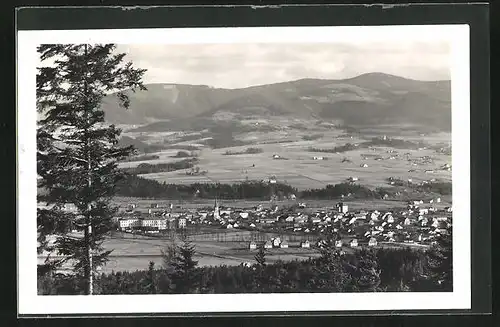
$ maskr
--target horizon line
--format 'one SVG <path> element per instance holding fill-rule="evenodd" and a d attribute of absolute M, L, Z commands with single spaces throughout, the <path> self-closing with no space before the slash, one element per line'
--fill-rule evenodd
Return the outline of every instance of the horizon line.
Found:
<path fill-rule="evenodd" d="M 255 84 L 247 86 L 241 87 L 224 87 L 205 84 L 188 83 L 170 82 L 159 82 L 143 83 L 146 85 L 178 85 L 193 86 L 206 87 L 210 88 L 219 89 L 238 90 L 272 85 L 289 83 L 307 80 L 332 81 L 346 81 L 358 78 L 363 76 L 370 75 L 385 75 L 390 77 L 394 77 L 410 81 L 421 82 L 425 83 L 446 82 L 451 82 L 451 79 L 421 80 L 382 72 L 374 71 L 375 72 L 364 73 L 355 75 L 351 77 L 332 79 L 327 78 L 305 77 L 297 79 L 278 81 L 270 83 L 264 84 Z"/>

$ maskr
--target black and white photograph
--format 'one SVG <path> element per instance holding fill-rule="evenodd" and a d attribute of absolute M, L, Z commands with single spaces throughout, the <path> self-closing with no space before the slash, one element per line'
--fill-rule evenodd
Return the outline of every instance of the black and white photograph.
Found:
<path fill-rule="evenodd" d="M 25 295 L 27 312 L 145 312 L 172 312 L 436 309 L 461 309 L 470 307 L 469 181 L 463 177 L 469 174 L 468 26 L 464 25 L 296 27 L 49 31 L 19 32 L 19 55 L 25 64 L 19 68 L 19 115 L 24 121 L 19 127 L 20 164 L 19 249 L 20 297 Z"/>

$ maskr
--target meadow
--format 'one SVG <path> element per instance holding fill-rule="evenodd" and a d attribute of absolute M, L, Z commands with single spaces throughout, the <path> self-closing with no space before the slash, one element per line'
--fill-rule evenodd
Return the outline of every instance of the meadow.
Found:
<path fill-rule="evenodd" d="M 204 175 L 186 175 L 186 170 L 146 174 L 141 175 L 141 177 L 174 184 L 211 183 L 211 182 L 232 183 L 248 180 L 266 180 L 273 176 L 280 182 L 291 185 L 301 190 L 313 188 L 321 188 L 329 184 L 343 183 L 348 177 L 357 177 L 360 183 L 372 188 L 387 185 L 387 177 L 395 177 L 404 180 L 411 179 L 415 182 L 433 179 L 451 181 L 451 171 L 439 169 L 444 165 L 451 163 L 451 156 L 439 153 L 432 149 L 395 149 L 380 146 L 368 148 L 360 148 L 340 153 L 313 152 L 310 148 L 329 149 L 349 143 L 355 144 L 365 142 L 367 137 L 343 135 L 340 130 L 321 130 L 321 138 L 309 141 L 303 140 L 303 136 L 312 134 L 311 132 L 283 131 L 264 133 L 245 133 L 239 137 L 262 149 L 262 153 L 245 153 L 229 156 L 224 154 L 228 151 L 236 153 L 245 151 L 249 145 L 216 149 L 204 148 L 196 152 L 199 160 L 199 169 L 208 172 Z M 421 141 L 433 145 L 446 143 L 447 133 L 433 134 L 422 136 L 415 133 L 405 133 L 404 140 Z M 174 156 L 178 150 L 172 149 L 155 153 L 160 159 L 146 161 L 151 164 L 178 161 Z M 136 166 L 142 162 L 135 161 L 120 164 L 123 168 Z M 419 162 L 409 161 L 427 156 L 433 159 L 428 162 Z M 315 160 L 314 157 L 321 157 L 325 160 Z M 278 154 L 279 160 L 272 157 Z"/>

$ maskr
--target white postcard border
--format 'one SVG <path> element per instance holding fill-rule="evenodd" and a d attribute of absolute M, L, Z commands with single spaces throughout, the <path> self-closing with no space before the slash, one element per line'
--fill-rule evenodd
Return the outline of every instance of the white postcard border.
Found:
<path fill-rule="evenodd" d="M 397 26 L 300 27 L 214 28 L 99 30 L 19 31 L 17 37 L 17 87 L 18 213 L 17 221 L 18 253 L 18 315 L 71 314 L 90 314 L 232 312 L 309 311 L 386 310 L 471 309 L 470 206 L 470 164 L 469 25 L 432 25 L 410 26 Z M 350 41 L 382 41 L 407 42 L 437 40 L 449 40 L 452 51 L 451 77 L 452 93 L 453 241 L 453 263 L 454 291 L 449 293 L 346 293 L 256 294 L 146 295 L 42 296 L 37 296 L 36 267 L 37 262 L 36 245 L 36 105 L 36 67 L 37 59 L 36 46 L 42 43 L 95 43 L 140 44 L 155 43 L 174 44 L 207 43 L 324 43 Z"/>

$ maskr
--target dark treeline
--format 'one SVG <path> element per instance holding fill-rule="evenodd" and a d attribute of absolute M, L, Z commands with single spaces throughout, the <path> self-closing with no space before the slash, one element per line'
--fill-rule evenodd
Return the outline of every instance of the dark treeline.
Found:
<path fill-rule="evenodd" d="M 247 150 L 236 152 L 238 151 L 231 151 L 229 150 L 224 153 L 224 155 L 232 155 L 249 154 L 256 154 L 264 152 L 262 148 L 250 147 L 246 149 Z"/>
<path fill-rule="evenodd" d="M 154 164 L 142 163 L 135 167 L 126 168 L 122 168 L 122 172 L 123 171 L 128 174 L 145 174 L 163 172 L 167 172 L 185 169 L 189 169 L 194 167 L 198 160 L 194 158 L 190 159 L 185 159 L 180 161 L 167 163 Z"/>
<path fill-rule="evenodd" d="M 398 178 L 393 178 L 391 177 L 386 180 L 392 185 L 400 187 L 407 187 L 413 190 L 420 192 L 430 192 L 439 194 L 444 195 L 452 195 L 452 182 L 438 181 L 415 184 Z"/>
<path fill-rule="evenodd" d="M 425 184 L 421 184 L 416 187 L 418 191 L 427 192 L 431 192 L 438 193 L 444 195 L 451 195 L 452 193 L 452 183 L 450 182 L 432 182 Z"/>
<path fill-rule="evenodd" d="M 192 152 L 191 153 L 189 152 L 183 151 L 179 151 L 173 156 L 171 157 L 178 158 L 183 158 L 196 157 L 196 154 Z"/>
<path fill-rule="evenodd" d="M 169 184 L 147 179 L 134 175 L 128 175 L 125 179 L 120 182 L 117 187 L 117 196 L 152 198 L 161 199 L 192 199 L 196 197 L 204 199 L 254 199 L 265 200 L 270 198 L 271 194 L 275 194 L 279 197 L 288 197 L 293 194 L 302 199 L 315 200 L 326 200 L 339 199 L 343 196 L 350 196 L 351 198 L 366 199 L 381 199 L 385 196 L 394 197 L 398 190 L 395 188 L 377 188 L 373 190 L 365 186 L 353 183 L 341 183 L 333 185 L 329 184 L 325 188 L 300 191 L 290 185 L 279 183 L 271 185 L 267 183 L 258 181 L 249 181 L 232 184 L 208 183 L 196 183 L 188 185 L 174 184 Z M 417 191 L 422 192 L 434 192 L 445 195 L 451 193 L 451 183 L 444 182 L 424 184 L 420 186 L 415 186 Z"/>
<path fill-rule="evenodd" d="M 325 135 L 323 134 L 314 134 L 310 135 L 306 135 L 302 136 L 302 139 L 306 141 L 311 141 L 319 139 L 323 137 Z"/>
<path fill-rule="evenodd" d="M 194 145 L 184 144 L 176 144 L 174 145 L 166 145 L 162 146 L 162 150 L 183 150 L 192 151 L 196 151 L 200 150 L 200 147 Z"/>
<path fill-rule="evenodd" d="M 123 160 L 123 162 L 128 162 L 143 161 L 154 160 L 159 159 L 161 158 L 157 155 L 149 155 L 145 154 L 147 155 L 141 155 L 128 157 L 127 159 Z"/>
<path fill-rule="evenodd" d="M 300 193 L 301 198 L 308 199 L 332 199 L 341 198 L 343 194 L 345 196 L 350 195 L 355 198 L 362 198 L 366 199 L 373 198 L 382 198 L 386 192 L 385 190 L 381 189 L 372 190 L 365 186 L 357 184 L 351 183 L 341 183 L 333 185 L 330 184 L 325 187 L 326 188 L 305 190 Z"/>
<path fill-rule="evenodd" d="M 195 197 L 209 199 L 268 199 L 271 193 L 271 186 L 276 193 L 285 194 L 296 194 L 297 190 L 289 185 L 277 183 L 272 186 L 267 183 L 254 181 L 244 182 L 238 184 L 198 183 L 187 185 L 161 183 L 153 180 L 150 180 L 133 175 L 128 175 L 125 180 L 121 181 L 117 187 L 117 195 L 122 196 L 133 197 L 179 199 L 191 199 Z"/>
<path fill-rule="evenodd" d="M 250 265 L 197 267 L 197 263 L 193 258 L 195 247 L 185 242 L 183 245 L 171 248 L 164 254 L 164 265 L 157 270 L 151 262 L 148 270 L 131 272 L 114 272 L 96 276 L 96 289 L 99 294 L 132 294 L 239 293 L 284 293 L 315 292 L 388 292 L 411 291 L 415 292 L 452 291 L 451 270 L 451 248 L 436 246 L 427 251 L 408 249 L 362 249 L 351 254 L 346 254 L 337 250 L 322 248 L 320 257 L 303 261 L 278 261 L 274 263 L 266 263 L 266 252 L 262 248 L 255 258 L 256 263 Z M 81 285 L 76 277 L 57 275 L 47 275 L 38 277 L 39 294 L 82 294 Z"/>
<path fill-rule="evenodd" d="M 364 147 L 371 146 L 386 146 L 395 148 L 406 149 L 416 149 L 421 148 L 426 146 L 424 142 L 420 141 L 421 142 L 414 142 L 401 139 L 389 138 L 385 139 L 381 138 L 374 138 L 370 141 L 361 143 Z"/>
<path fill-rule="evenodd" d="M 309 151 L 313 152 L 332 153 L 340 153 L 354 150 L 362 148 L 366 148 L 372 146 L 383 146 L 402 149 L 416 149 L 421 148 L 427 146 L 422 142 L 414 142 L 401 139 L 396 139 L 390 138 L 386 139 L 380 138 L 374 138 L 369 141 L 354 144 L 352 143 L 347 143 L 343 145 L 337 146 L 333 148 L 320 148 L 310 147 Z"/>
<path fill-rule="evenodd" d="M 235 139 L 232 135 L 217 134 L 213 137 L 203 142 L 205 144 L 211 148 L 213 149 L 217 149 L 230 147 L 241 146 L 246 145 L 247 143 L 243 141 Z"/>
<path fill-rule="evenodd" d="M 334 153 L 339 153 L 354 150 L 358 148 L 359 146 L 354 144 L 348 143 L 346 143 L 346 144 L 332 148 L 320 148 L 310 147 L 309 150 L 311 152 Z"/>

